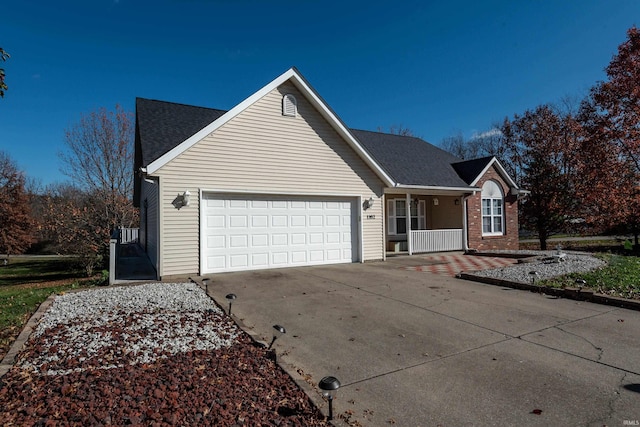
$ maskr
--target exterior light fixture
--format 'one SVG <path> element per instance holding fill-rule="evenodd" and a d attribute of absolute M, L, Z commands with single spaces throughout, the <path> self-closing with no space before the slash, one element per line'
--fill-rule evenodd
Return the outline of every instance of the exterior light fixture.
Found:
<path fill-rule="evenodd" d="M 374 206 L 375 201 L 372 196 L 369 199 L 365 200 L 363 204 L 363 208 L 366 210 Z"/>
<path fill-rule="evenodd" d="M 579 289 L 580 290 L 587 285 L 587 282 L 583 279 L 577 279 L 576 282 L 575 282 Z"/>
<path fill-rule="evenodd" d="M 438 206 L 439 204 L 439 199 L 436 197 L 434 197 L 433 200 L 433 204 L 434 206 Z"/>
<path fill-rule="evenodd" d="M 191 193 L 188 190 L 184 192 L 182 196 L 182 206 L 189 206 Z"/>
<path fill-rule="evenodd" d="M 229 304 L 228 315 L 231 316 L 231 312 L 232 302 L 238 297 L 234 294 L 232 293 L 228 293 L 225 298 L 229 301 Z"/>
<path fill-rule="evenodd" d="M 286 332 L 285 328 L 280 325 L 276 324 L 272 326 L 274 327 L 272 328 L 277 332 L 274 332 L 272 340 L 269 346 L 267 347 L 269 351 L 272 347 L 277 338 L 285 334 Z"/>
<path fill-rule="evenodd" d="M 205 286 L 206 292 L 208 294 L 209 294 L 209 290 L 208 288 L 210 279 L 208 278 L 204 278 L 202 281 Z"/>
<path fill-rule="evenodd" d="M 538 274 L 536 271 L 530 271 L 529 274 L 532 280 L 532 284 L 535 285 L 535 279 Z"/>
<path fill-rule="evenodd" d="M 328 420 L 333 420 L 333 412 L 332 403 L 339 388 L 341 384 L 338 379 L 332 376 L 328 376 L 323 378 L 322 378 L 318 385 L 322 392 L 322 396 L 328 400 L 329 404 L 329 413 Z"/>
<path fill-rule="evenodd" d="M 456 205 L 460 205 L 460 199 L 456 198 L 454 201 L 455 206 Z"/>

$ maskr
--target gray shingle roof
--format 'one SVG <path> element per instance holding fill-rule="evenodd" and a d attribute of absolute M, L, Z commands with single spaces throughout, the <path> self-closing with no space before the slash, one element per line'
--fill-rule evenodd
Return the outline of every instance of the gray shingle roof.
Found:
<path fill-rule="evenodd" d="M 147 99 L 136 98 L 136 149 L 137 153 L 136 160 L 136 170 L 140 167 L 145 167 L 223 115 L 227 111 Z"/>
<path fill-rule="evenodd" d="M 353 134 L 373 157 L 394 179 L 397 183 L 407 185 L 455 187 L 468 187 L 467 183 L 460 177 L 451 165 L 462 160 L 453 155 L 417 137 L 404 136 L 359 130 L 350 130 Z"/>
<path fill-rule="evenodd" d="M 361 130 L 350 130 L 354 136 L 374 159 L 397 183 L 407 185 L 446 187 L 467 187 L 478 175 L 473 176 L 474 171 L 481 172 L 488 160 L 482 159 L 464 161 L 441 149 L 419 138 Z M 135 170 L 148 165 L 226 113 L 227 111 L 161 101 L 136 98 L 136 147 Z"/>
<path fill-rule="evenodd" d="M 477 178 L 492 160 L 495 157 L 491 156 L 480 158 L 470 160 L 462 161 L 452 164 L 453 167 L 461 178 L 467 183 L 470 184 Z"/>

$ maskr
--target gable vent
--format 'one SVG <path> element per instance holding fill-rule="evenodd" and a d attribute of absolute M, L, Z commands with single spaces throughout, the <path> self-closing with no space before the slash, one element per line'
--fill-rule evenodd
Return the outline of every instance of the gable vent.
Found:
<path fill-rule="evenodd" d="M 297 101 L 294 95 L 290 94 L 284 94 L 282 102 L 282 112 L 283 116 L 289 116 L 296 117 L 297 113 Z"/>

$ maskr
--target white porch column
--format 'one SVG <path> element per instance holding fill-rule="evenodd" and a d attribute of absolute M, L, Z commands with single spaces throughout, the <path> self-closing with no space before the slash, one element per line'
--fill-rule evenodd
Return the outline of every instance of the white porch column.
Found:
<path fill-rule="evenodd" d="M 411 194 L 407 192 L 406 197 L 406 230 L 407 236 L 408 254 L 411 255 L 413 254 L 413 251 L 411 235 Z"/>

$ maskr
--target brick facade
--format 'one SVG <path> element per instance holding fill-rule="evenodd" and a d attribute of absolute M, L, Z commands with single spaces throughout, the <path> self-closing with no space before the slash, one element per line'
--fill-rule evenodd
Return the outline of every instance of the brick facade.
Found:
<path fill-rule="evenodd" d="M 482 236 L 482 228 L 481 191 L 467 199 L 468 246 L 470 250 L 484 251 L 491 250 L 516 250 L 519 248 L 518 227 L 518 208 L 517 197 L 510 194 L 509 187 L 505 181 L 496 170 L 493 165 L 476 184 L 480 189 L 487 180 L 493 180 L 500 185 L 502 191 L 505 196 L 504 201 L 504 220 L 505 228 L 503 236 Z"/>

